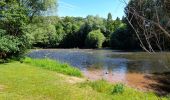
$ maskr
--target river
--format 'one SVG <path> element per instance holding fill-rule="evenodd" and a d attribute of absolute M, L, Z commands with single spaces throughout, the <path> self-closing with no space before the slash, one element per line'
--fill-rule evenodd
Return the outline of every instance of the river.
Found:
<path fill-rule="evenodd" d="M 125 52 L 113 50 L 107 50 L 99 49 L 101 50 L 89 49 L 39 49 L 37 50 L 32 50 L 28 55 L 28 57 L 35 58 L 48 58 L 56 60 L 58 60 L 61 62 L 68 63 L 80 69 L 89 80 L 94 80 L 103 79 L 107 80 L 111 82 L 119 82 L 127 84 L 133 87 L 135 87 L 141 89 L 148 89 L 149 85 L 152 84 L 158 84 L 157 80 L 153 79 L 153 75 L 158 74 L 166 73 L 170 72 L 170 69 L 168 65 L 170 65 L 170 53 L 167 52 L 161 53 L 150 54 L 145 52 Z"/>

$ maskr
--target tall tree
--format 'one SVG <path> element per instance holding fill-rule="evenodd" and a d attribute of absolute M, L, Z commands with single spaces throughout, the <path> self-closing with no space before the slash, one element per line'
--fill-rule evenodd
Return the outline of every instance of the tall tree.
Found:
<path fill-rule="evenodd" d="M 29 39 L 27 35 L 28 30 L 27 29 L 28 22 L 29 18 L 32 19 L 36 14 L 40 14 L 40 12 L 45 11 L 53 5 L 52 2 L 52 0 L 1 0 L 0 3 L 0 31 L 1 29 L 0 35 L 4 38 L 0 38 L 0 59 L 3 58 L 3 59 L 15 56 L 19 56 L 24 53 L 24 52 L 27 48 L 29 45 Z"/>
<path fill-rule="evenodd" d="M 110 13 L 108 13 L 107 22 L 114 20 L 112 18 L 112 14 Z"/>
<path fill-rule="evenodd" d="M 30 19 L 31 22 L 33 18 L 35 15 L 44 14 L 42 13 L 50 9 L 55 8 L 56 8 L 57 4 L 57 1 L 55 0 L 21 0 L 21 5 L 28 8 Z"/>
<path fill-rule="evenodd" d="M 106 25 L 107 24 L 106 26 L 108 35 L 110 35 L 114 30 L 114 22 L 112 18 L 112 14 L 110 13 L 108 13 L 107 21 Z"/>
<path fill-rule="evenodd" d="M 137 36 L 140 41 L 141 45 L 143 49 L 149 52 L 153 52 L 155 51 L 154 49 L 164 50 L 168 48 L 169 48 L 167 44 L 169 44 L 170 42 L 169 40 L 170 36 L 170 17 L 168 8 L 169 2 L 169 0 L 130 0 L 130 1 L 125 9 L 125 14 L 130 26 L 132 27 L 135 32 Z"/>

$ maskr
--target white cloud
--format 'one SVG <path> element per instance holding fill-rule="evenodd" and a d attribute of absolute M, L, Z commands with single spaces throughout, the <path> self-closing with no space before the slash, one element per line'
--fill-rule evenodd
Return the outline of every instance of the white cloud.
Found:
<path fill-rule="evenodd" d="M 59 1 L 59 6 L 65 8 L 75 10 L 73 9 L 80 8 L 75 5 L 71 4 L 61 1 Z"/>

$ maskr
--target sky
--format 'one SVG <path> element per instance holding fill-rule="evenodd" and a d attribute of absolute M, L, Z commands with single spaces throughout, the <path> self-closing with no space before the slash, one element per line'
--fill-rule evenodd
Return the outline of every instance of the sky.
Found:
<path fill-rule="evenodd" d="M 124 1 L 122 0 L 58 0 L 58 8 L 57 15 L 61 17 L 67 16 L 82 17 L 86 17 L 88 15 L 99 15 L 100 17 L 107 18 L 107 15 L 109 12 L 112 13 L 113 19 L 116 19 L 117 17 L 122 18 L 123 14 L 124 16 L 124 11 L 125 3 L 121 1 Z M 129 0 L 125 0 L 127 1 Z"/>

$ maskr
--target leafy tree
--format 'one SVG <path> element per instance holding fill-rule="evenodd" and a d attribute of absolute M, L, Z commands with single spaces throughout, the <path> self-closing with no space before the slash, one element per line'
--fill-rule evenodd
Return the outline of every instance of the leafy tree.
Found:
<path fill-rule="evenodd" d="M 170 42 L 169 40 L 170 36 L 170 32 L 169 19 L 170 21 L 169 9 L 168 4 L 169 6 L 169 0 L 140 0 L 142 1 L 136 0 L 130 0 L 130 1 L 125 9 L 126 18 L 128 19 L 128 23 L 131 23 L 126 25 L 130 25 L 133 29 L 135 33 L 140 41 L 141 45 L 141 47 L 147 51 L 152 52 L 154 51 L 154 49 L 164 50 L 169 48 L 167 44 L 169 44 Z"/>
<path fill-rule="evenodd" d="M 122 24 L 122 23 L 119 17 L 118 16 L 114 22 L 114 31 L 120 28 Z"/>
<path fill-rule="evenodd" d="M 106 32 L 106 28 L 104 23 L 104 19 L 99 17 L 100 16 L 92 16 L 91 15 L 87 16 L 84 20 L 84 23 L 81 27 L 80 31 L 79 32 L 81 38 L 81 42 L 82 44 L 80 45 L 85 46 L 85 41 L 88 34 L 90 32 L 94 30 L 96 30 L 100 29 L 103 33 Z"/>
<path fill-rule="evenodd" d="M 63 20 L 63 25 L 64 33 L 64 37 L 62 42 L 60 46 L 61 47 L 67 48 L 71 48 L 78 47 L 80 42 L 79 43 L 79 38 L 82 38 L 78 36 L 79 34 L 79 32 L 81 25 L 79 21 L 80 20 L 73 17 L 65 17 Z"/>
<path fill-rule="evenodd" d="M 5 31 L 2 33 L 0 33 L 1 38 L 0 39 L 0 57 L 1 59 L 5 59 L 11 55 L 11 53 L 18 55 L 18 53 L 19 53 L 21 48 L 19 47 L 22 46 L 22 43 L 19 38 L 13 37 L 15 36 L 5 35 Z"/>
<path fill-rule="evenodd" d="M 1 46 L 0 51 L 4 56 L 0 58 L 7 59 L 5 58 L 9 58 L 14 56 L 18 56 L 23 53 L 29 45 L 29 41 L 27 36 L 26 35 L 26 27 L 25 27 L 27 23 L 28 16 L 27 15 L 27 9 L 23 7 L 20 7 L 17 1 L 13 0 L 9 1 L 1 1 L 0 18 L 0 29 L 5 31 L 1 35 L 1 40 L 0 44 Z"/>
<path fill-rule="evenodd" d="M 136 38 L 135 34 L 131 34 L 131 30 L 127 29 L 129 28 L 123 28 L 123 27 L 118 29 L 113 33 L 112 34 L 110 38 L 110 46 L 114 49 L 129 50 L 139 49 L 138 39 Z"/>
<path fill-rule="evenodd" d="M 115 28 L 113 19 L 112 18 L 112 14 L 110 13 L 108 13 L 107 24 L 107 26 L 106 24 L 108 34 L 112 34 L 110 33 L 114 32 L 115 29 L 113 28 Z"/>
<path fill-rule="evenodd" d="M 112 18 L 112 14 L 110 13 L 108 13 L 108 17 L 106 21 L 106 26 L 105 24 L 106 28 L 106 30 L 107 31 L 103 32 L 106 38 L 106 41 L 104 42 L 104 46 L 109 47 L 110 45 L 110 36 L 114 31 L 115 29 L 114 24 L 114 20 Z"/>
<path fill-rule="evenodd" d="M 59 46 L 60 43 L 62 38 L 61 35 L 61 33 L 59 33 L 60 31 L 57 32 L 56 27 L 54 25 L 50 24 L 38 24 L 40 25 L 34 24 L 30 24 L 29 27 L 29 37 L 31 37 L 33 46 L 47 48 L 47 47 L 50 48 Z"/>
<path fill-rule="evenodd" d="M 95 31 L 91 31 L 87 36 L 85 43 L 86 43 L 86 47 L 93 48 L 101 48 L 103 43 L 105 39 L 104 34 L 103 36 L 103 32 L 102 34 L 100 30 L 93 30 Z"/>
<path fill-rule="evenodd" d="M 30 38 L 28 34 L 28 27 L 27 27 L 29 20 L 29 18 L 33 17 L 35 14 L 35 8 L 36 10 L 36 14 L 39 10 L 39 12 L 47 10 L 47 9 L 51 3 L 47 2 L 49 0 L 1 0 L 0 3 L 0 30 L 4 30 L 1 32 L 0 46 L 1 46 L 0 51 L 0 59 L 4 59 L 13 57 L 17 57 L 23 54 L 27 48 L 28 48 L 30 43 L 31 43 L 29 38 Z"/>
<path fill-rule="evenodd" d="M 30 21 L 32 21 L 34 16 L 42 14 L 44 14 L 42 13 L 50 9 L 55 8 L 56 8 L 57 2 L 56 0 L 18 0 L 18 1 L 20 5 L 26 7 L 24 8 L 28 8 L 28 13 L 30 17 Z"/>

